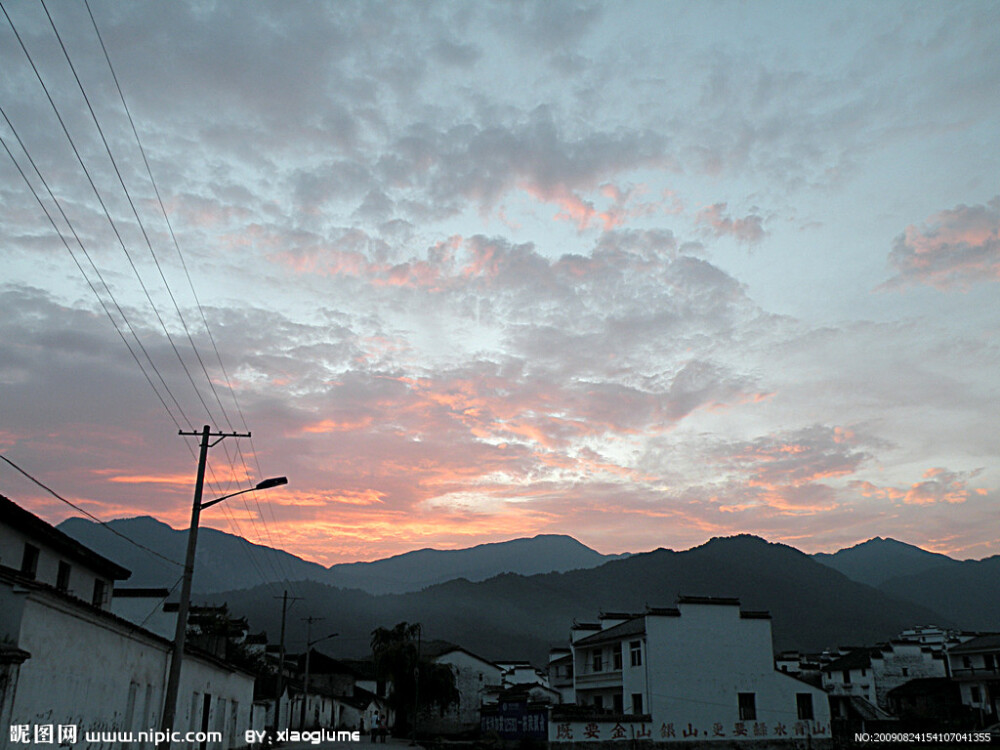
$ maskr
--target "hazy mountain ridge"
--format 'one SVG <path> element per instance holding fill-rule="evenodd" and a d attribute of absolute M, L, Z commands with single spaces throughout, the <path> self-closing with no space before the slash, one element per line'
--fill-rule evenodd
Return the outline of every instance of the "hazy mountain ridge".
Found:
<path fill-rule="evenodd" d="M 458 550 L 421 549 L 377 561 L 340 564 L 330 567 L 326 583 L 341 588 L 358 588 L 373 593 L 406 593 L 458 578 L 480 581 L 502 573 L 519 573 L 525 575 L 594 567 L 621 556 L 601 554 L 571 537 L 564 535 L 538 535 L 531 538 L 521 538 L 499 543 L 489 543 Z"/>
<path fill-rule="evenodd" d="M 779 648 L 819 649 L 844 643 L 871 643 L 891 637 L 908 626 L 934 620 L 943 625 L 951 624 L 929 609 L 888 596 L 884 592 L 853 581 L 795 549 L 749 536 L 716 539 L 682 553 L 662 549 L 608 562 L 595 568 L 526 576 L 506 573 L 481 582 L 454 580 L 415 593 L 375 596 L 308 583 L 297 594 L 307 597 L 310 615 L 324 617 L 324 625 L 342 634 L 330 648 L 344 654 L 365 652 L 372 628 L 404 620 L 422 622 L 427 637 L 454 641 L 487 658 L 531 658 L 543 664 L 549 646 L 566 644 L 573 621 L 594 621 L 600 610 L 640 612 L 649 606 L 672 606 L 678 595 L 738 596 L 745 610 L 768 610 L 772 615 L 775 644 Z M 275 586 L 264 589 L 218 593 L 214 599 L 250 616 L 253 627 L 278 632 L 280 612 L 274 607 Z M 289 621 L 289 639 L 302 639 L 304 625 Z"/>
<path fill-rule="evenodd" d="M 550 645 L 564 643 L 571 621 L 593 619 L 601 609 L 640 611 L 646 606 L 671 606 L 679 594 L 739 597 L 744 608 L 771 611 L 776 642 L 780 647 L 820 648 L 848 643 L 874 643 L 915 624 L 931 624 L 1000 631 L 1000 557 L 962 562 L 891 539 L 876 538 L 833 554 L 807 555 L 788 545 L 770 543 L 749 535 L 715 539 L 682 553 L 663 549 L 624 557 L 604 556 L 566 535 L 543 535 L 457 550 L 423 549 L 372 562 L 324 566 L 205 527 L 200 532 L 194 587 L 200 600 L 228 601 L 233 611 L 250 615 L 255 627 L 276 631 L 274 597 L 287 587 L 274 581 L 293 580 L 295 591 L 310 590 L 310 612 L 324 616 L 343 633 L 337 648 L 348 648 L 351 637 L 364 652 L 371 629 L 404 620 L 423 622 L 433 636 L 453 640 L 494 659 L 528 651 L 539 658 Z M 58 528 L 135 572 L 126 586 L 173 586 L 181 569 L 137 548 L 96 523 L 70 518 Z M 183 560 L 187 535 L 147 516 L 110 522 L 115 529 L 178 563 Z"/>
<path fill-rule="evenodd" d="M 918 574 L 945 566 L 962 565 L 959 561 L 942 554 L 929 552 L 916 546 L 888 538 L 877 537 L 848 548 L 842 549 L 835 553 L 816 553 L 813 558 L 855 580 L 875 587 L 893 578 Z"/>
<path fill-rule="evenodd" d="M 405 593 L 460 577 L 480 581 L 503 572 L 521 573 L 526 575 L 594 566 L 621 556 L 604 555 L 566 535 L 545 535 L 484 544 L 460 550 L 418 550 L 375 561 L 339 564 L 327 568 L 278 549 L 252 543 L 238 536 L 205 527 L 199 529 L 194 589 L 199 594 L 253 587 L 283 580 L 310 580 L 341 588 L 355 588 L 372 593 Z M 110 521 L 109 527 L 178 564 L 174 565 L 139 548 L 97 523 L 81 518 L 68 519 L 58 526 L 60 530 L 134 572 L 125 586 L 171 586 L 179 576 L 186 551 L 187 530 L 177 530 L 149 516 Z"/>

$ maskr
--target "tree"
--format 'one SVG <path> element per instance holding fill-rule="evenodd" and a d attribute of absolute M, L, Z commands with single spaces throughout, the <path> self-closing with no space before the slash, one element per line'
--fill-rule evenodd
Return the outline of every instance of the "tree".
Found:
<path fill-rule="evenodd" d="M 393 684 L 387 699 L 390 708 L 394 711 L 396 720 L 394 735 L 405 735 L 413 725 L 414 719 L 420 710 L 435 706 L 443 712 L 447 707 L 458 702 L 459 694 L 455 684 L 455 676 L 450 667 L 421 658 L 420 651 L 421 625 L 417 623 L 400 622 L 391 629 L 378 628 L 373 631 L 371 641 L 376 678 Z"/>

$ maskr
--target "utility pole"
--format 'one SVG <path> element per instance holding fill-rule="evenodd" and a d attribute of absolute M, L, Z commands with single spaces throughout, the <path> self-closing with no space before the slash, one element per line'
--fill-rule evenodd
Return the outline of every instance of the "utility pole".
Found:
<path fill-rule="evenodd" d="M 308 688 L 310 668 L 310 653 L 313 644 L 311 640 L 311 627 L 314 622 L 322 621 L 325 618 L 318 618 L 311 616 L 302 619 L 307 623 L 306 653 L 305 657 L 302 705 L 300 717 L 300 729 L 306 729 L 305 723 L 307 710 L 306 705 L 308 697 Z"/>
<path fill-rule="evenodd" d="M 417 657 L 416 664 L 414 668 L 414 709 L 413 724 L 411 732 L 411 741 L 410 746 L 416 746 L 417 727 L 419 711 L 419 693 L 422 628 L 421 624 L 417 623 L 418 642 L 417 647 Z"/>
<path fill-rule="evenodd" d="M 240 434 L 236 433 L 211 432 L 209 426 L 205 425 L 202 430 L 189 432 L 179 431 L 182 436 L 201 436 L 199 458 L 182 584 L 177 616 L 171 661 L 160 727 L 162 732 L 172 732 L 175 718 L 178 690 L 185 643 L 187 619 L 189 608 L 199 522 L 201 509 L 220 500 L 211 501 L 203 506 L 202 501 L 204 478 L 209 448 L 217 444 L 227 437 L 250 437 L 251 433 Z M 165 739 L 159 747 L 166 749 L 170 742 Z M 213 442 L 209 442 L 212 437 L 219 438 Z"/>
<path fill-rule="evenodd" d="M 280 705 L 284 682 L 285 640 L 286 617 L 289 599 L 287 590 L 284 589 L 282 598 L 282 613 L 279 650 L 279 665 L 277 677 L 274 728 L 275 732 L 280 728 Z M 292 604 L 302 598 L 300 597 L 292 597 Z"/>

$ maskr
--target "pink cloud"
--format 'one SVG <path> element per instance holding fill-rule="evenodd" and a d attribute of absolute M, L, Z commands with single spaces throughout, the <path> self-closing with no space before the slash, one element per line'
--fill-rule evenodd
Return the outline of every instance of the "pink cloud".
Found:
<path fill-rule="evenodd" d="M 979 475 L 980 470 L 964 472 L 954 472 L 938 466 L 925 471 L 922 476 L 922 480 L 903 487 L 879 486 L 867 481 L 851 482 L 850 487 L 866 498 L 886 499 L 898 504 L 911 505 L 957 504 L 966 502 L 972 495 L 985 496 L 988 491 L 983 488 L 969 488 L 968 484 L 971 479 Z"/>
<path fill-rule="evenodd" d="M 940 211 L 927 219 L 921 226 L 909 225 L 895 241 L 888 259 L 899 273 L 883 286 L 892 287 L 913 284 L 927 284 L 943 289 L 970 285 L 974 283 L 1000 280 L 1000 195 L 985 205 L 960 205 L 953 209 Z"/>

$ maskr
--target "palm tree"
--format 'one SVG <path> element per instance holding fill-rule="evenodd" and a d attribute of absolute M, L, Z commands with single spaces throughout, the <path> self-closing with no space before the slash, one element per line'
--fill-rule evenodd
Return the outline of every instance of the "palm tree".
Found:
<path fill-rule="evenodd" d="M 371 641 L 376 677 L 392 684 L 387 700 L 396 717 L 394 735 L 405 735 L 408 729 L 414 726 L 413 721 L 421 708 L 436 706 L 442 711 L 458 701 L 459 694 L 455 684 L 455 677 L 449 666 L 420 659 L 420 647 L 421 627 L 419 623 L 408 623 L 404 621 L 397 624 L 391 629 L 377 628 L 373 631 Z"/>

